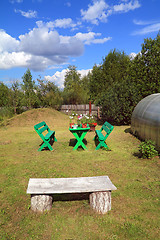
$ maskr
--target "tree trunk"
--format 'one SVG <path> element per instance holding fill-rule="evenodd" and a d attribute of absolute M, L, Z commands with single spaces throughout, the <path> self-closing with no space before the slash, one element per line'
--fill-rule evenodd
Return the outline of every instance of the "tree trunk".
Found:
<path fill-rule="evenodd" d="M 36 212 L 42 212 L 46 210 L 50 210 L 52 207 L 52 196 L 48 195 L 31 195 L 31 209 Z"/>
<path fill-rule="evenodd" d="M 95 210 L 97 213 L 101 214 L 104 214 L 108 212 L 110 209 L 111 211 L 111 191 L 107 191 L 105 192 L 97 192 L 91 193 L 89 197 L 90 201 L 90 205 L 94 211 Z"/>

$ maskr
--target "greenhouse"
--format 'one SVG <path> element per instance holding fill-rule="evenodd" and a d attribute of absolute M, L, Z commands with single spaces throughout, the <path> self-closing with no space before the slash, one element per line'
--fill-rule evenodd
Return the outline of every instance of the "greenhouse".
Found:
<path fill-rule="evenodd" d="M 156 93 L 158 94 L 153 94 L 146 97 L 139 102 L 135 108 L 132 114 L 131 123 L 131 129 L 133 133 L 134 134 L 140 138 L 140 139 L 145 140 L 152 139 L 150 140 L 154 141 L 158 148 L 160 149 L 160 93 Z"/>

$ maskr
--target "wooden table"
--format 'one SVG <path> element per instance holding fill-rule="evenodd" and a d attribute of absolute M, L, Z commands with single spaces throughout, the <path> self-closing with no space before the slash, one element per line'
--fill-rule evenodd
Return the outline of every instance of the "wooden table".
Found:
<path fill-rule="evenodd" d="M 76 128 L 69 128 L 69 131 L 72 132 L 72 133 L 76 139 L 77 141 L 76 145 L 74 146 L 73 150 L 75 150 L 80 146 L 82 146 L 83 149 L 87 149 L 87 148 L 83 142 L 83 140 L 85 136 L 90 129 L 90 128 L 88 125 L 87 128 L 78 127 Z"/>

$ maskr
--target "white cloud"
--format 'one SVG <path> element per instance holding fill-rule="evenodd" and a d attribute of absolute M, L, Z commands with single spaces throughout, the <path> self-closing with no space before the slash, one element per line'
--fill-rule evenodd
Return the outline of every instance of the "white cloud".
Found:
<path fill-rule="evenodd" d="M 121 0 L 121 3 L 117 5 L 110 6 L 107 4 L 106 4 L 105 0 L 94 0 L 93 3 L 93 5 L 89 5 L 87 10 L 85 10 L 81 9 L 81 12 L 82 20 L 90 22 L 97 25 L 100 23 L 98 22 L 106 22 L 108 17 L 113 14 L 120 13 L 125 13 L 132 10 L 136 10 L 135 9 L 140 7 L 141 6 L 138 0 L 130 0 L 128 3 L 128 0 Z"/>
<path fill-rule="evenodd" d="M 27 12 L 20 10 L 15 9 L 14 11 L 17 13 L 19 13 L 23 16 L 27 18 L 36 18 L 37 16 L 37 12 L 32 10 L 28 10 Z"/>
<path fill-rule="evenodd" d="M 64 18 L 62 19 L 57 19 L 54 21 L 50 21 L 46 23 L 45 23 L 42 21 L 37 21 L 36 23 L 38 27 L 46 27 L 53 30 L 53 29 L 58 28 L 70 28 L 75 29 L 76 27 L 77 26 L 81 24 L 79 22 L 75 23 L 73 21 L 71 18 Z"/>
<path fill-rule="evenodd" d="M 131 10 L 135 10 L 135 9 L 140 7 L 141 6 L 138 0 L 132 0 L 128 3 L 122 3 L 118 5 L 116 5 L 113 7 L 113 11 L 116 12 L 127 12 Z"/>
<path fill-rule="evenodd" d="M 84 44 L 90 45 L 92 43 L 96 44 L 99 43 L 103 43 L 108 41 L 111 40 L 111 37 L 105 38 L 99 38 L 95 39 L 95 37 L 100 36 L 101 36 L 101 33 L 95 33 L 93 32 L 83 33 L 80 32 L 78 33 L 74 36 L 78 39 L 79 39 L 84 42 Z"/>
<path fill-rule="evenodd" d="M 31 70 L 40 71 L 57 64 L 63 64 L 67 62 L 69 57 L 72 56 L 77 57 L 83 54 L 84 49 L 84 45 L 81 40 L 74 37 L 64 37 L 59 35 L 57 31 L 52 31 L 45 27 L 35 28 L 28 33 L 19 36 L 19 41 L 13 38 L 2 30 L 0 32 L 0 51 L 1 55 L 0 64 L 0 69 L 8 69 L 14 67 L 29 67 Z"/>
<path fill-rule="evenodd" d="M 151 21 L 146 21 L 138 20 L 134 19 L 133 22 L 134 24 L 139 25 L 148 25 L 157 23 L 159 22 L 155 20 Z"/>
<path fill-rule="evenodd" d="M 66 2 L 65 4 L 67 7 L 71 7 L 71 3 L 70 2 Z"/>
<path fill-rule="evenodd" d="M 81 9 L 81 13 L 82 19 L 92 23 L 98 25 L 98 22 L 101 21 L 106 21 L 106 17 L 107 18 L 105 10 L 109 7 L 108 6 L 105 2 L 104 0 L 98 0 L 93 2 L 93 5 L 89 5 L 87 10 L 85 10 Z"/>
<path fill-rule="evenodd" d="M 110 37 L 106 38 L 100 38 L 101 33 L 87 32 L 89 33 L 82 33 L 80 32 L 73 36 L 65 36 L 61 35 L 55 30 L 52 22 L 43 23 L 41 20 L 36 23 L 37 27 L 34 28 L 27 33 L 19 36 L 19 40 L 14 38 L 8 34 L 4 30 L 0 30 L 0 52 L 1 56 L 0 63 L 0 69 L 7 69 L 15 67 L 28 67 L 32 70 L 37 71 L 45 70 L 47 68 L 52 68 L 56 65 L 62 65 L 68 62 L 69 57 L 77 57 L 82 55 L 84 51 L 84 44 L 93 44 L 104 43 L 112 39 Z M 72 20 L 68 18 L 67 24 L 62 18 L 61 21 L 57 21 L 53 22 L 57 24 L 57 26 L 63 27 L 69 25 L 69 23 L 72 23 Z"/>
<path fill-rule="evenodd" d="M 57 71 L 54 75 L 50 76 L 49 75 L 44 77 L 45 79 L 45 80 L 54 82 L 55 84 L 61 88 L 64 88 L 64 83 L 65 75 L 68 69 L 64 69 L 60 72 L 61 71 Z M 81 78 L 82 77 L 88 74 L 89 71 L 91 71 L 91 69 L 85 69 L 87 70 L 81 69 L 83 70 L 77 70 L 77 72 L 81 74 Z"/>
<path fill-rule="evenodd" d="M 136 56 L 137 54 L 133 52 L 129 54 L 130 59 L 133 60 Z"/>
<path fill-rule="evenodd" d="M 154 32 L 158 32 L 160 29 L 160 23 L 155 23 L 157 24 L 153 24 L 145 27 L 139 30 L 133 32 L 132 35 L 143 35 Z"/>
<path fill-rule="evenodd" d="M 14 51 L 18 48 L 19 44 L 19 40 L 18 42 L 15 38 L 13 38 L 9 35 L 3 30 L 0 30 L 0 52 L 6 52 L 6 51 L 10 52 Z"/>
<path fill-rule="evenodd" d="M 66 69 L 64 69 L 60 72 L 61 71 L 57 71 L 54 75 L 50 76 L 49 75 L 44 77 L 45 79 L 45 80 L 53 82 L 58 86 L 61 88 L 65 87 L 64 86 L 64 78 L 66 73 Z"/>
<path fill-rule="evenodd" d="M 83 44 L 80 40 L 75 38 L 74 36 L 72 37 L 67 37 L 65 42 L 63 41 L 64 37 L 59 35 L 57 31 L 51 31 L 47 28 L 45 27 L 41 27 L 43 28 L 35 28 L 28 33 L 24 35 L 19 36 L 20 40 L 20 50 L 25 52 L 34 54 L 35 55 L 39 55 L 51 58 L 54 56 L 80 56 L 83 52 L 84 49 Z"/>
<path fill-rule="evenodd" d="M 24 54 L 26 53 L 20 52 L 18 53 L 14 52 L 10 53 L 6 52 L 0 54 L 0 69 L 8 69 L 12 67 L 25 67 L 27 65 L 27 61 L 29 60 L 31 56 L 29 55 Z"/>
<path fill-rule="evenodd" d="M 20 3 L 24 1 L 22 0 L 10 0 L 11 3 L 16 3 L 14 2 Z"/>
<path fill-rule="evenodd" d="M 92 69 L 83 69 L 81 70 L 77 70 L 79 74 L 80 72 L 81 76 L 82 77 L 83 77 L 87 75 L 91 70 L 92 72 Z"/>
<path fill-rule="evenodd" d="M 56 19 L 54 22 L 54 26 L 57 27 L 62 28 L 66 28 L 70 27 L 71 28 L 76 26 L 76 24 L 74 24 L 71 18 L 65 18 L 63 19 Z"/>
<path fill-rule="evenodd" d="M 16 67 L 22 67 L 29 68 L 35 71 L 41 71 L 45 70 L 48 66 L 54 63 L 54 61 L 52 61 L 44 57 L 34 56 L 30 54 L 26 54 L 25 52 L 11 52 L 13 53 L 3 52 L 5 53 L 0 53 L 0 69 L 8 69 Z M 57 62 L 56 60 L 55 63 Z"/>

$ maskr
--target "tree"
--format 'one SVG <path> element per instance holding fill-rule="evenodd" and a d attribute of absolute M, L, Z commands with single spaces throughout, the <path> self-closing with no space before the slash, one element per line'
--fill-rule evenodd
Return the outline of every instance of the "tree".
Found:
<path fill-rule="evenodd" d="M 12 89 L 12 103 L 14 108 L 14 112 L 16 115 L 17 111 L 17 108 L 20 104 L 20 96 L 19 85 L 18 81 L 14 81 L 16 82 L 13 82 L 11 89 Z"/>
<path fill-rule="evenodd" d="M 108 92 L 108 88 L 110 89 L 111 85 L 123 81 L 123 79 L 127 76 L 128 70 L 130 66 L 130 60 L 128 56 L 123 52 L 120 52 L 116 50 L 112 50 L 114 51 L 110 51 L 108 55 L 104 58 L 102 64 L 98 66 L 96 64 L 93 68 L 92 72 L 90 76 L 90 91 L 91 97 L 95 102 L 98 101 L 101 96 L 102 91 L 103 92 Z"/>
<path fill-rule="evenodd" d="M 113 83 L 122 81 L 127 75 L 127 72 L 130 65 L 130 59 L 125 53 L 114 49 L 113 51 L 110 51 L 103 61 L 102 67 L 102 71 L 104 75 L 104 86 L 107 87 L 111 85 Z"/>
<path fill-rule="evenodd" d="M 129 78 L 127 78 L 122 81 L 113 83 L 108 89 L 108 91 L 104 91 L 102 92 L 100 97 L 97 101 L 97 104 L 101 106 L 101 112 L 102 118 L 104 121 L 108 121 L 113 124 L 121 125 L 130 124 L 131 120 L 132 113 L 136 104 L 140 101 L 140 97 L 135 86 Z"/>
<path fill-rule="evenodd" d="M 91 99 L 94 103 L 98 98 L 99 100 L 99 96 L 103 88 L 104 84 L 104 78 L 102 68 L 101 66 L 94 65 L 92 70 L 90 74 L 89 72 L 88 78 L 89 76 L 89 85 L 90 101 Z"/>
<path fill-rule="evenodd" d="M 4 107 L 9 106 L 11 105 L 10 90 L 6 85 L 1 82 L 0 83 L 0 107 Z"/>
<path fill-rule="evenodd" d="M 30 110 L 33 106 L 34 108 L 37 104 L 38 99 L 37 99 L 35 91 L 36 87 L 35 86 L 35 81 L 32 80 L 32 76 L 30 70 L 28 69 L 25 74 L 24 74 L 22 78 L 23 80 L 22 88 L 24 92 L 24 102 L 25 106 L 27 106 Z"/>
<path fill-rule="evenodd" d="M 82 82 L 80 76 L 81 76 L 77 71 L 75 66 L 70 65 L 65 75 L 64 85 L 64 89 L 63 93 L 64 103 L 67 104 L 79 104 L 83 103 L 83 91 Z"/>
<path fill-rule="evenodd" d="M 144 43 L 142 45 L 142 49 L 141 51 L 136 57 L 133 61 L 131 67 L 130 72 L 129 74 L 137 88 L 138 93 L 141 94 L 141 98 L 143 98 L 151 94 L 160 92 L 160 35 L 159 33 L 155 39 L 148 38 L 150 39 L 144 39 Z"/>
<path fill-rule="evenodd" d="M 38 98 L 40 101 L 40 105 L 46 107 L 44 106 L 49 106 L 54 108 L 59 109 L 59 107 L 62 103 L 63 99 L 62 98 L 61 93 L 57 86 L 52 82 L 39 79 L 37 79 L 37 80 L 39 84 L 37 87 L 37 94 Z"/>

